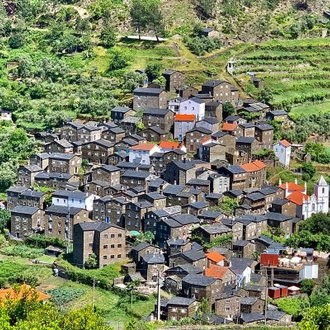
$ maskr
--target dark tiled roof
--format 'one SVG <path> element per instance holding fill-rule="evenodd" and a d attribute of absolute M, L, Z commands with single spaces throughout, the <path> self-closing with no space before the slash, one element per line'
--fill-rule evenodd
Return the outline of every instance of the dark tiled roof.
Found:
<path fill-rule="evenodd" d="M 202 209 L 208 207 L 208 204 L 204 202 L 196 202 L 188 204 L 188 206 L 196 209 Z"/>
<path fill-rule="evenodd" d="M 176 215 L 172 215 L 171 218 L 176 221 L 182 225 L 197 223 L 201 222 L 200 221 L 198 218 L 191 214 L 174 214 Z"/>
<path fill-rule="evenodd" d="M 121 169 L 115 166 L 109 165 L 103 165 L 101 168 L 101 169 L 106 171 L 107 172 L 115 172 L 120 170 Z M 92 170 L 95 170 L 100 169 L 98 168 L 94 169 Z"/>
<path fill-rule="evenodd" d="M 227 169 L 230 173 L 235 174 L 241 174 L 246 172 L 243 168 L 238 165 L 230 165 L 230 167 L 229 165 Z"/>
<path fill-rule="evenodd" d="M 188 131 L 187 130 L 187 134 L 192 132 L 197 131 L 201 133 L 208 134 L 212 134 L 212 131 L 203 127 L 196 127 L 195 125 L 195 127 Z"/>
<path fill-rule="evenodd" d="M 168 300 L 167 305 L 185 306 L 189 306 L 197 300 L 194 298 L 188 298 L 176 296 L 173 297 Z"/>
<path fill-rule="evenodd" d="M 7 188 L 7 192 L 12 192 L 21 193 L 28 189 L 27 187 L 19 186 L 14 186 L 10 187 L 8 190 Z"/>
<path fill-rule="evenodd" d="M 57 190 L 53 192 L 53 197 L 57 197 L 71 198 L 82 199 L 82 200 L 86 199 L 91 196 L 91 194 L 78 191 L 77 191 L 58 190 Z"/>
<path fill-rule="evenodd" d="M 199 268 L 190 264 L 184 264 L 182 265 L 176 266 L 179 267 L 183 270 L 189 274 L 201 274 L 202 272 L 203 271 Z"/>
<path fill-rule="evenodd" d="M 51 205 L 45 211 L 46 214 L 52 214 L 67 215 L 70 211 L 70 215 L 75 215 L 81 211 L 85 209 L 73 207 L 68 208 L 67 206 Z"/>
<path fill-rule="evenodd" d="M 190 185 L 195 185 L 208 186 L 210 185 L 210 181 L 209 180 L 197 179 L 191 179 L 186 183 Z"/>
<path fill-rule="evenodd" d="M 13 207 L 15 208 L 11 210 L 11 213 L 18 214 L 32 215 L 36 213 L 36 212 L 40 209 L 36 207 L 20 206 Z"/>
<path fill-rule="evenodd" d="M 183 278 L 182 281 L 190 285 L 200 287 L 207 287 L 214 283 L 216 280 L 216 279 L 211 277 L 195 274 L 189 274 Z"/>
<path fill-rule="evenodd" d="M 209 87 L 213 87 L 217 86 L 222 83 L 227 82 L 223 80 L 209 80 L 205 82 L 202 86 Z"/>
<path fill-rule="evenodd" d="M 134 88 L 133 94 L 143 94 L 158 95 L 165 90 L 162 88 L 145 88 L 139 87 L 135 89 Z"/>
<path fill-rule="evenodd" d="M 124 172 L 121 177 L 124 178 L 133 178 L 146 179 L 150 174 L 149 172 L 141 171 L 136 171 L 128 170 Z"/>
<path fill-rule="evenodd" d="M 255 141 L 255 138 L 251 137 L 245 137 L 241 136 L 237 138 L 236 143 L 251 144 Z"/>
<path fill-rule="evenodd" d="M 146 254 L 141 257 L 146 263 L 151 264 L 163 264 L 165 261 L 164 255 L 159 253 L 148 253 L 150 254 Z"/>
<path fill-rule="evenodd" d="M 34 190 L 31 190 L 30 189 L 23 191 L 21 194 L 21 196 L 29 197 L 34 198 L 40 198 L 44 196 L 46 194 L 43 192 L 38 191 Z"/>
<path fill-rule="evenodd" d="M 202 226 L 201 228 L 207 232 L 207 233 L 212 234 L 219 234 L 231 232 L 231 229 L 226 226 L 222 224 L 214 224 L 210 225 Z"/>
<path fill-rule="evenodd" d="M 233 242 L 233 247 L 244 247 L 250 243 L 250 241 L 244 240 L 235 240 L 237 241 Z"/>
<path fill-rule="evenodd" d="M 127 107 L 122 107 L 118 106 L 114 108 L 110 111 L 112 112 L 116 112 L 125 113 L 129 111 L 130 109 L 131 111 L 131 109 Z"/>
<path fill-rule="evenodd" d="M 76 156 L 76 154 L 59 153 L 50 153 L 49 156 L 50 159 L 56 159 L 65 160 L 69 160 Z"/>
<path fill-rule="evenodd" d="M 165 116 L 167 113 L 171 111 L 172 110 L 167 109 L 155 108 L 149 108 L 143 111 L 143 115 L 153 115 L 158 116 L 162 117 L 160 116 Z"/>
<path fill-rule="evenodd" d="M 251 193 L 247 195 L 246 194 L 246 198 L 251 199 L 249 200 L 255 201 L 263 199 L 265 199 L 265 197 L 262 193 L 258 192 L 254 192 L 252 193 Z"/>
<path fill-rule="evenodd" d="M 240 319 L 245 323 L 250 323 L 264 320 L 264 316 L 260 313 L 241 313 Z"/>
<path fill-rule="evenodd" d="M 109 223 L 101 222 L 86 222 L 84 223 L 80 223 L 76 224 L 76 226 L 80 226 L 83 231 L 97 231 L 101 232 L 108 229 L 113 228 L 124 230 L 126 230 L 123 228 Z"/>
<path fill-rule="evenodd" d="M 240 303 L 242 304 L 240 305 L 253 305 L 257 300 L 258 302 L 258 298 L 256 297 L 241 297 Z"/>
<path fill-rule="evenodd" d="M 281 222 L 286 221 L 290 219 L 292 219 L 292 217 L 286 216 L 282 214 L 279 213 L 269 212 L 264 215 L 264 217 L 268 220 L 277 221 Z"/>

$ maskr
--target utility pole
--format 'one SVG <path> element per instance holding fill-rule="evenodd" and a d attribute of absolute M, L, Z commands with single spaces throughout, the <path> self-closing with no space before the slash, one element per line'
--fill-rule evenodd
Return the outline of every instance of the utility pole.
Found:
<path fill-rule="evenodd" d="M 94 312 L 94 305 L 95 295 L 94 297 L 95 293 L 95 278 L 93 278 L 92 294 L 92 308 Z"/>
<path fill-rule="evenodd" d="M 266 327 L 267 319 L 267 307 L 268 291 L 268 268 L 266 265 L 266 285 L 265 300 L 265 304 L 264 319 L 264 323 Z"/>
<path fill-rule="evenodd" d="M 159 271 L 158 269 L 157 284 L 157 320 L 160 321 L 160 276 Z"/>
<path fill-rule="evenodd" d="M 67 233 L 67 239 L 66 252 L 67 254 L 70 253 L 70 244 L 71 236 L 70 229 L 71 231 L 70 218 L 70 213 L 69 198 L 68 200 L 68 206 L 67 223 L 68 228 Z"/>

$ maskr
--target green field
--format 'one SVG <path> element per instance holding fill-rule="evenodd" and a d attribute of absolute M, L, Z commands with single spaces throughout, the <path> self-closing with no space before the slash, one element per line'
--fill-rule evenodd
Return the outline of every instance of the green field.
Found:
<path fill-rule="evenodd" d="M 292 114 L 302 114 L 307 115 L 330 111 L 329 101 L 330 97 L 330 38 L 315 38 L 313 39 L 283 40 L 274 40 L 263 43 L 257 46 L 244 49 L 240 53 L 235 55 L 235 60 L 237 60 L 235 74 L 237 79 L 243 81 L 247 82 L 248 78 L 247 72 L 251 72 L 255 73 L 257 77 L 263 78 L 265 86 L 270 89 L 273 95 L 273 105 L 277 108 L 292 109 Z M 260 92 L 255 88 L 249 86 L 251 93 L 255 96 Z"/>

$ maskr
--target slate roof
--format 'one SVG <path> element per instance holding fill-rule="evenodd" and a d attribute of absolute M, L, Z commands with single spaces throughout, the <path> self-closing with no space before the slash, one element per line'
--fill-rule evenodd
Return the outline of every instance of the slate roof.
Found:
<path fill-rule="evenodd" d="M 286 314 L 285 312 L 279 311 L 278 310 L 270 311 L 268 310 L 266 314 L 266 319 L 269 320 L 280 321 Z"/>
<path fill-rule="evenodd" d="M 59 153 L 50 153 L 49 156 L 50 159 L 68 160 L 70 160 L 77 155 L 75 154 Z"/>
<path fill-rule="evenodd" d="M 229 165 L 227 169 L 230 173 L 235 174 L 239 174 L 246 173 L 246 172 L 241 166 L 237 165 L 230 165 L 230 167 Z"/>
<path fill-rule="evenodd" d="M 152 115 L 160 117 L 164 117 L 167 113 L 171 111 L 172 110 L 167 109 L 155 108 L 147 108 L 147 109 L 143 111 L 143 115 Z"/>
<path fill-rule="evenodd" d="M 201 275 L 195 274 L 189 274 L 183 278 L 182 281 L 190 285 L 197 287 L 207 287 L 214 283 L 216 280 L 215 278 Z"/>
<path fill-rule="evenodd" d="M 123 228 L 109 223 L 101 222 L 83 222 L 85 223 L 81 223 L 75 224 L 79 226 L 80 226 L 83 231 L 96 231 L 101 232 L 108 229 L 113 228 L 124 230 L 126 230 Z"/>
<path fill-rule="evenodd" d="M 137 252 L 141 251 L 146 248 L 152 246 L 151 244 L 144 242 L 139 243 L 137 246 L 136 246 L 132 248 L 132 251 L 137 251 Z"/>
<path fill-rule="evenodd" d="M 176 195 L 182 191 L 184 188 L 185 190 L 185 186 L 181 185 L 168 185 L 163 191 L 164 195 Z"/>
<path fill-rule="evenodd" d="M 179 267 L 183 270 L 189 274 L 201 274 L 202 272 L 203 271 L 199 268 L 193 265 L 189 264 L 182 264 L 184 265 L 179 265 L 175 267 Z"/>
<path fill-rule="evenodd" d="M 245 196 L 247 198 L 251 200 L 252 201 L 257 201 L 263 199 L 265 199 L 265 195 L 261 194 L 263 193 L 258 192 L 254 192 L 252 193 L 251 193 Z"/>
<path fill-rule="evenodd" d="M 179 168 L 179 169 L 184 170 L 186 171 L 195 167 L 195 164 L 193 162 L 189 161 L 173 161 L 168 165 L 173 164 Z"/>
<path fill-rule="evenodd" d="M 264 215 L 267 220 L 277 221 L 280 222 L 286 221 L 290 219 L 292 219 L 292 217 L 286 216 L 279 213 L 269 212 Z"/>
<path fill-rule="evenodd" d="M 175 296 L 173 297 L 172 297 L 168 300 L 167 305 L 185 306 L 189 306 L 197 300 L 194 298 L 188 298 L 176 296 Z"/>
<path fill-rule="evenodd" d="M 240 303 L 242 304 L 240 305 L 253 305 L 257 300 L 258 302 L 258 298 L 256 297 L 241 297 Z"/>
<path fill-rule="evenodd" d="M 288 113 L 286 111 L 282 110 L 274 110 L 269 112 L 275 116 L 283 115 L 287 115 Z"/>
<path fill-rule="evenodd" d="M 141 257 L 143 260 L 144 261 L 149 264 L 163 264 L 165 262 L 165 258 L 163 254 L 157 253 L 148 253 L 150 254 L 146 254 Z"/>
<path fill-rule="evenodd" d="M 109 165 L 104 165 L 101 167 L 99 167 L 92 170 L 96 170 L 101 169 L 106 171 L 107 172 L 115 172 L 120 170 L 120 168 L 115 166 Z"/>
<path fill-rule="evenodd" d="M 244 247 L 250 243 L 250 241 L 244 240 L 235 240 L 237 241 L 233 242 L 233 247 Z"/>
<path fill-rule="evenodd" d="M 245 137 L 241 136 L 237 138 L 236 143 L 248 144 L 252 144 L 255 140 L 255 138 L 253 137 Z"/>
<path fill-rule="evenodd" d="M 45 172 L 40 172 L 34 177 L 37 179 L 59 179 L 68 180 L 74 176 L 72 174 L 56 172 L 49 172 L 51 173 Z"/>
<path fill-rule="evenodd" d="M 170 240 L 169 238 L 166 242 L 168 246 L 182 246 L 186 245 L 189 241 L 190 240 L 186 240 L 179 238 L 176 239 L 172 238 Z"/>
<path fill-rule="evenodd" d="M 7 193 L 10 192 L 21 193 L 28 189 L 27 187 L 19 186 L 13 186 L 7 189 Z"/>
<path fill-rule="evenodd" d="M 162 88 L 147 88 L 139 87 L 133 90 L 133 94 L 139 94 L 154 95 L 158 95 L 165 90 Z"/>
<path fill-rule="evenodd" d="M 258 124 L 257 123 L 256 128 L 262 131 L 272 130 L 275 128 L 271 125 L 267 124 Z"/>
<path fill-rule="evenodd" d="M 131 111 L 131 109 L 127 107 L 123 107 L 117 106 L 118 107 L 113 107 L 115 108 L 111 109 L 111 112 L 116 112 L 125 113 L 129 111 L 130 109 Z"/>
<path fill-rule="evenodd" d="M 45 211 L 46 214 L 53 214 L 66 215 L 70 213 L 70 215 L 75 215 L 81 211 L 81 210 L 85 210 L 83 208 L 79 208 L 73 207 L 68 208 L 67 206 L 51 205 Z"/>
<path fill-rule="evenodd" d="M 226 226 L 222 224 L 211 224 L 213 225 L 208 225 L 200 227 L 201 228 L 209 234 L 219 234 L 231 232 L 231 229 Z"/>
<path fill-rule="evenodd" d="M 203 218 L 207 218 L 214 219 L 218 218 L 221 214 L 221 212 L 208 210 L 203 210 L 201 214 L 199 215 L 198 216 L 198 217 Z"/>
<path fill-rule="evenodd" d="M 201 222 L 200 221 L 197 217 L 191 214 L 176 214 L 171 216 L 172 219 L 183 225 L 197 223 Z"/>
<path fill-rule="evenodd" d="M 245 323 L 251 323 L 264 320 L 264 315 L 263 315 L 260 313 L 241 313 L 240 319 Z"/>
<path fill-rule="evenodd" d="M 15 206 L 11 211 L 12 215 L 13 213 L 16 214 L 32 215 L 35 214 L 38 210 L 39 212 L 39 208 L 35 207 L 21 206 Z"/>
<path fill-rule="evenodd" d="M 208 186 L 210 185 L 210 181 L 209 180 L 197 179 L 191 179 L 186 183 L 189 185 L 195 185 Z"/>
<path fill-rule="evenodd" d="M 192 249 L 182 252 L 181 255 L 186 259 L 187 259 L 191 261 L 197 261 L 201 259 L 205 258 L 205 253 L 197 250 Z"/>
<path fill-rule="evenodd" d="M 126 170 L 121 176 L 123 178 L 131 178 L 146 179 L 150 174 L 149 172 L 141 171 Z"/>
<path fill-rule="evenodd" d="M 86 193 L 78 191 L 77 191 L 58 190 L 57 190 L 53 192 L 53 197 L 60 197 L 69 198 L 80 199 L 84 200 L 91 196 L 91 194 L 90 193 Z"/>
<path fill-rule="evenodd" d="M 208 134 L 212 134 L 212 131 L 203 127 L 196 127 L 195 125 L 195 127 L 188 131 L 187 132 L 186 134 L 196 131 L 200 132 L 201 133 Z"/>
<path fill-rule="evenodd" d="M 45 194 L 46 193 L 34 190 L 29 189 L 24 191 L 21 193 L 21 197 L 22 196 L 34 198 L 40 198 L 44 196 Z"/>
<path fill-rule="evenodd" d="M 196 209 L 202 209 L 209 206 L 208 205 L 208 204 L 204 202 L 194 202 L 189 204 L 188 205 L 188 206 Z"/>
<path fill-rule="evenodd" d="M 153 131 L 160 135 L 164 135 L 168 133 L 159 127 L 157 126 L 152 126 L 148 128 L 146 128 Z"/>
<path fill-rule="evenodd" d="M 220 85 L 222 83 L 227 82 L 224 80 L 209 80 L 205 82 L 205 84 L 204 82 L 202 86 L 209 87 L 214 87 Z"/>

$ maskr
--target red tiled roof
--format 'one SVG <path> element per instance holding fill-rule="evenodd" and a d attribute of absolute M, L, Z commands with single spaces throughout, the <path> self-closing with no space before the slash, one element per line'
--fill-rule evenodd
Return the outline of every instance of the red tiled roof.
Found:
<path fill-rule="evenodd" d="M 146 150 L 150 151 L 154 146 L 155 148 L 155 144 L 146 143 L 142 143 L 138 145 L 136 145 L 130 148 L 132 150 Z"/>
<path fill-rule="evenodd" d="M 279 142 L 285 147 L 288 147 L 292 145 L 286 140 L 284 139 Z"/>
<path fill-rule="evenodd" d="M 163 141 L 159 144 L 160 149 L 161 148 L 166 149 L 179 149 L 180 147 L 180 142 Z"/>
<path fill-rule="evenodd" d="M 304 192 L 305 190 L 305 188 L 304 187 L 293 182 L 289 182 L 287 183 L 288 187 L 288 191 L 297 191 Z M 285 190 L 286 188 L 286 183 L 284 183 L 279 186 L 279 187 Z"/>
<path fill-rule="evenodd" d="M 222 131 L 234 131 L 237 127 L 239 125 L 232 123 L 224 123 L 222 129 Z"/>
<path fill-rule="evenodd" d="M 302 205 L 304 200 L 307 200 L 309 196 L 299 191 L 295 191 L 285 198 L 292 202 L 298 205 Z"/>
<path fill-rule="evenodd" d="M 206 253 L 206 257 L 210 260 L 217 263 L 225 259 L 225 257 L 220 254 L 220 253 L 216 251 L 211 251 L 213 252 Z"/>
<path fill-rule="evenodd" d="M 202 144 L 206 142 L 211 140 L 211 138 L 210 137 L 206 137 L 204 138 L 199 142 Z"/>
<path fill-rule="evenodd" d="M 242 168 L 247 172 L 253 172 L 258 171 L 262 169 L 266 168 L 266 165 L 261 161 L 258 160 L 253 162 L 240 165 L 241 169 Z"/>
<path fill-rule="evenodd" d="M 175 121 L 195 121 L 196 116 L 193 114 L 176 114 L 175 119 Z"/>
<path fill-rule="evenodd" d="M 213 277 L 218 279 L 222 279 L 228 270 L 228 267 L 222 267 L 218 265 L 211 265 L 209 268 L 205 269 L 205 276 Z"/>

